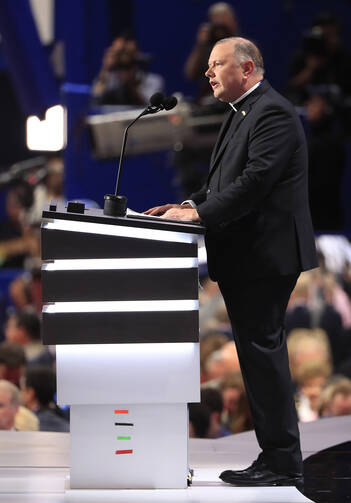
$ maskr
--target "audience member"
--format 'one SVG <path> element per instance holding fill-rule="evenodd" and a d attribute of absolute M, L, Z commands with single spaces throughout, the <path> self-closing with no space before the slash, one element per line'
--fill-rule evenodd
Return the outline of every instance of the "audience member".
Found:
<path fill-rule="evenodd" d="M 15 416 L 15 429 L 18 431 L 39 431 L 39 420 L 37 416 L 31 411 L 27 407 L 20 405 L 18 410 Z"/>
<path fill-rule="evenodd" d="M 13 342 L 9 342 L 5 341 L 0 344 L 0 379 L 10 381 L 19 388 L 21 378 L 24 374 L 26 366 L 26 358 L 24 350 L 22 346 Z"/>
<path fill-rule="evenodd" d="M 223 400 L 220 392 L 213 388 L 206 388 L 201 390 L 201 404 L 205 405 L 209 409 L 210 413 L 210 422 L 207 434 L 207 438 L 219 438 L 225 436 L 230 435 L 230 431 L 221 424 L 221 418 L 223 411 Z"/>
<path fill-rule="evenodd" d="M 39 427 L 40 431 L 50 431 L 65 432 L 69 431 L 69 422 L 64 418 L 62 413 L 54 402 L 54 398 L 56 390 L 56 378 L 53 369 L 41 367 L 32 367 L 27 370 L 21 386 L 22 394 L 22 401 L 27 408 L 36 414 L 39 420 Z"/>
<path fill-rule="evenodd" d="M 217 2 L 208 9 L 208 22 L 201 25 L 198 31 L 196 42 L 185 64 L 185 74 L 188 79 L 194 81 L 198 84 L 198 91 L 192 107 L 192 114 L 197 117 L 214 115 L 218 116 L 227 112 L 227 104 L 214 99 L 212 91 L 205 74 L 208 67 L 208 58 L 215 42 L 226 37 L 238 35 L 238 21 L 232 6 L 225 2 Z M 181 191 L 180 200 L 197 190 L 203 185 L 207 176 L 213 145 L 210 139 L 208 145 L 187 145 L 173 153 L 172 163 L 176 176 L 175 182 Z M 206 132 L 214 135 L 214 142 L 220 124 L 212 126 L 206 126 Z"/>
<path fill-rule="evenodd" d="M 228 337 L 222 333 L 218 332 L 210 332 L 201 338 L 200 343 L 200 362 L 201 382 L 204 382 L 210 380 L 206 372 L 206 367 L 208 358 L 215 352 L 223 347 L 228 341 Z"/>
<path fill-rule="evenodd" d="M 343 46 L 341 38 L 341 23 L 333 14 L 327 13 L 322 13 L 316 19 L 311 29 L 304 34 L 302 41 L 302 50 L 293 60 L 291 71 L 291 78 L 289 84 L 289 98 L 296 104 L 303 104 L 311 93 L 322 90 L 329 93 L 329 95 L 337 104 L 342 103 L 351 92 L 350 54 L 348 50 Z"/>
<path fill-rule="evenodd" d="M 331 366 L 324 362 L 312 361 L 304 364 L 297 370 L 295 378 L 298 385 L 298 391 L 296 397 L 299 421 L 306 422 L 318 419 L 319 415 L 319 403 L 320 397 L 323 387 L 330 377 L 332 371 Z"/>
<path fill-rule="evenodd" d="M 210 411 L 207 406 L 201 403 L 188 403 L 189 417 L 189 438 L 207 438 L 210 425 Z"/>
<path fill-rule="evenodd" d="M 341 187 L 345 163 L 345 149 L 343 135 L 338 117 L 329 99 L 323 93 L 310 95 L 305 103 L 305 120 L 309 159 L 309 196 L 312 219 L 315 230 L 340 230 L 343 225 L 343 217 L 341 203 Z"/>
<path fill-rule="evenodd" d="M 218 382 L 227 374 L 233 372 L 240 371 L 240 366 L 234 341 L 229 341 L 218 350 L 212 353 L 208 358 L 205 365 L 205 372 L 207 377 L 209 381 L 213 381 Z"/>
<path fill-rule="evenodd" d="M 36 259 L 40 257 L 40 247 L 38 230 L 31 225 L 28 218 L 28 211 L 33 203 L 33 188 L 28 184 L 22 182 L 8 191 L 6 201 L 7 220 L 0 222 L 0 266 L 10 268 L 23 268 L 26 259 L 32 257 Z"/>
<path fill-rule="evenodd" d="M 289 358 L 291 375 L 293 380 L 296 381 L 296 377 L 302 366 L 311 361 L 319 362 L 326 365 L 332 366 L 332 358 L 329 341 L 325 332 L 321 329 L 314 329 L 310 330 L 306 329 L 296 329 L 291 332 L 287 338 L 287 343 Z"/>
<path fill-rule="evenodd" d="M 17 387 L 13 384 L 8 381 L 2 379 L 0 382 L 0 430 L 15 430 L 15 416 L 18 411 L 20 403 L 20 393 Z"/>
<path fill-rule="evenodd" d="M 239 33 L 239 25 L 237 17 L 233 8 L 229 3 L 223 2 L 217 2 L 208 8 L 208 22 L 201 25 L 198 30 L 197 35 L 196 42 L 185 64 L 185 73 L 188 79 L 199 82 L 199 98 L 212 94 L 205 75 L 208 65 L 208 59 L 214 44 L 220 39 L 232 36 L 237 36 Z"/>
<path fill-rule="evenodd" d="M 101 70 L 93 85 L 93 90 L 92 92 L 94 103 L 100 105 L 131 105 L 138 106 L 147 104 L 151 96 L 155 93 L 163 90 L 164 84 L 163 78 L 159 75 L 147 72 L 144 68 L 146 63 L 146 58 L 139 51 L 135 40 L 122 36 L 115 39 L 111 45 L 106 51 L 104 56 Z"/>
<path fill-rule="evenodd" d="M 253 429 L 253 425 L 252 418 L 243 380 L 240 372 L 236 371 L 236 372 L 227 373 L 223 378 L 220 385 L 223 399 L 223 405 L 222 424 L 232 432 L 230 433 L 238 433 L 252 429 Z"/>
<path fill-rule="evenodd" d="M 351 380 L 342 376 L 334 376 L 326 386 L 322 392 L 320 398 L 320 416 L 325 417 L 348 415 L 351 415 Z"/>
<path fill-rule="evenodd" d="M 8 342 L 13 342 L 22 346 L 25 352 L 28 365 L 35 365 L 52 366 L 54 358 L 46 347 L 42 344 L 40 339 L 41 335 L 41 329 L 40 320 L 37 314 L 33 312 L 21 312 L 13 315 L 9 318 L 5 330 L 5 336 Z"/>
<path fill-rule="evenodd" d="M 25 351 L 21 345 L 10 342 L 4 342 L 0 344 L 0 380 L 4 380 L 8 381 L 19 388 L 21 380 L 22 380 L 25 373 L 26 363 Z M 39 421 L 35 414 L 25 407 L 20 405 L 15 415 L 15 429 L 19 431 L 35 431 L 39 430 Z"/>
<path fill-rule="evenodd" d="M 34 225 L 40 225 L 44 206 L 52 201 L 57 201 L 59 204 L 64 202 L 63 190 L 64 174 L 64 164 L 61 156 L 55 155 L 47 159 L 46 165 L 47 173 L 43 181 L 35 186 L 33 194 L 33 203 L 28 213 L 28 220 Z"/>

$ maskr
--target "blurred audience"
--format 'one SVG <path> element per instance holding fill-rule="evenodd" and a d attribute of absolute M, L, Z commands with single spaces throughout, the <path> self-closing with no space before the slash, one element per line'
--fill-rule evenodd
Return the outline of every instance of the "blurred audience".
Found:
<path fill-rule="evenodd" d="M 197 32 L 196 38 L 196 42 L 185 64 L 185 73 L 188 79 L 198 82 L 199 86 L 199 92 L 198 97 L 202 98 L 213 94 L 208 84 L 208 80 L 205 76 L 205 72 L 208 67 L 208 59 L 213 46 L 220 39 L 232 36 L 237 36 L 239 33 L 239 25 L 237 17 L 233 8 L 228 2 L 217 2 L 208 8 L 208 22 L 201 24 Z"/>
<path fill-rule="evenodd" d="M 139 106 L 147 104 L 151 96 L 155 93 L 163 90 L 164 86 L 163 78 L 159 75 L 148 72 L 146 68 L 149 58 L 139 52 L 136 41 L 131 38 L 122 36 L 115 39 L 110 46 L 105 52 L 101 69 L 93 85 L 92 95 L 94 103 L 98 105 L 132 105 Z"/>
<path fill-rule="evenodd" d="M 17 387 L 13 384 L 8 381 L 4 380 L 0 380 L 0 430 L 16 430 L 15 425 L 15 417 L 20 405 L 20 393 Z"/>
<path fill-rule="evenodd" d="M 332 358 L 329 341 L 326 333 L 321 329 L 315 328 L 317 329 L 296 329 L 291 332 L 287 338 L 287 342 L 291 375 L 293 380 L 296 382 L 297 376 L 303 366 L 312 361 L 319 363 L 326 366 L 332 367 Z"/>
<path fill-rule="evenodd" d="M 28 211 L 31 207 L 33 203 L 33 188 L 27 183 L 21 182 L 8 191 L 6 199 L 6 205 L 7 219 L 0 223 L 0 267 L 15 268 L 20 268 L 24 267 L 26 258 L 30 258 L 38 260 L 40 257 L 39 233 L 31 224 L 28 217 Z"/>
<path fill-rule="evenodd" d="M 224 427 L 221 421 L 222 420 L 223 406 L 223 399 L 221 394 L 219 390 L 212 388 L 206 388 L 201 390 L 201 404 L 205 405 L 208 409 L 210 413 L 209 424 L 207 434 L 207 438 L 218 438 L 229 435 L 231 433 L 228 429 Z"/>
<path fill-rule="evenodd" d="M 294 57 L 291 68 L 291 76 L 289 84 L 289 97 L 294 104 L 302 105 L 309 96 L 317 91 L 322 91 L 328 94 L 335 105 L 342 105 L 345 100 L 351 93 L 351 65 L 350 52 L 343 44 L 341 37 L 341 22 L 334 14 L 325 12 L 318 15 L 311 28 L 303 35 L 301 51 Z"/>
<path fill-rule="evenodd" d="M 343 218 L 341 202 L 341 187 L 345 164 L 345 151 L 344 140 L 339 119 L 335 109 L 330 102 L 330 99 L 321 93 L 310 95 L 305 103 L 305 128 L 308 146 L 309 166 L 309 190 L 310 206 L 313 224 L 316 230 L 340 230 L 343 226 Z"/>
<path fill-rule="evenodd" d="M 225 114 L 228 110 L 228 105 L 215 99 L 205 73 L 208 67 L 208 59 L 214 43 L 223 38 L 238 35 L 239 30 L 237 17 L 233 8 L 228 2 L 217 2 L 208 8 L 208 22 L 201 24 L 198 30 L 195 44 L 185 64 L 185 74 L 188 79 L 197 83 L 198 88 L 192 107 L 192 116 L 197 117 Z M 176 175 L 175 184 L 179 187 L 180 199 L 184 199 L 202 186 L 207 176 L 213 145 L 219 128 L 219 124 L 212 126 L 202 126 L 202 130 L 209 135 L 213 134 L 213 140 L 209 137 L 208 144 L 189 146 L 191 145 L 182 146 L 173 153 L 172 164 Z"/>
<path fill-rule="evenodd" d="M 21 345 L 25 352 L 27 363 L 29 365 L 43 365 L 52 366 L 54 358 L 47 348 L 41 342 L 41 325 L 40 320 L 37 314 L 33 312 L 26 312 L 24 311 L 10 316 L 5 329 L 5 336 L 7 341 Z"/>
<path fill-rule="evenodd" d="M 33 193 L 33 203 L 30 208 L 28 214 L 28 218 L 32 225 L 40 225 L 44 206 L 52 201 L 56 201 L 61 204 L 65 201 L 63 193 L 64 175 L 64 164 L 61 156 L 55 155 L 47 159 L 45 167 L 46 171 L 46 175 L 42 181 L 35 186 Z"/>
<path fill-rule="evenodd" d="M 210 411 L 208 407 L 202 403 L 188 403 L 189 417 L 189 438 L 207 438 L 210 425 Z"/>
<path fill-rule="evenodd" d="M 220 386 L 223 398 L 223 405 L 222 424 L 229 429 L 230 432 L 234 434 L 253 429 L 252 419 L 248 400 L 243 380 L 240 371 L 230 372 L 223 377 Z"/>
<path fill-rule="evenodd" d="M 24 349 L 21 345 L 13 342 L 9 342 L 5 341 L 0 344 L 0 379 L 10 381 L 19 388 L 21 378 L 24 374 L 26 366 L 26 358 Z"/>
<path fill-rule="evenodd" d="M 319 413 L 319 402 L 323 387 L 330 377 L 332 372 L 332 367 L 324 362 L 310 361 L 300 366 L 294 375 L 298 386 L 298 390 L 296 395 L 297 409 L 299 421 L 306 422 L 318 419 Z"/>
<path fill-rule="evenodd" d="M 228 341 L 228 337 L 222 333 L 218 332 L 210 332 L 201 338 L 200 349 L 200 362 L 201 382 L 208 381 L 211 377 L 207 374 L 206 369 L 207 361 L 210 355 L 221 349 Z"/>
<path fill-rule="evenodd" d="M 28 409 L 35 413 L 39 420 L 39 427 L 40 431 L 46 431 L 69 432 L 69 423 L 55 403 L 54 399 L 56 391 L 56 378 L 55 374 L 51 368 L 39 367 L 33 367 L 27 369 L 25 376 L 21 384 L 22 402 Z"/>
<path fill-rule="evenodd" d="M 335 376 L 323 390 L 320 397 L 319 410 L 320 416 L 325 417 L 348 415 L 351 415 L 351 380 L 342 376 Z"/>
<path fill-rule="evenodd" d="M 210 355 L 208 357 L 205 364 L 205 374 L 208 381 L 214 381 L 219 384 L 221 378 L 222 378 L 227 374 L 231 372 L 235 372 L 240 370 L 240 366 L 235 344 L 233 341 L 228 341 L 230 342 L 225 343 L 222 347 L 214 352 Z"/>

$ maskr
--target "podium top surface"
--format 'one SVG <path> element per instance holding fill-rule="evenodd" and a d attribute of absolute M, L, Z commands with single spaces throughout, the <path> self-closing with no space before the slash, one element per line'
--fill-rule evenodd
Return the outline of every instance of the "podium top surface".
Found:
<path fill-rule="evenodd" d="M 148 229 L 153 229 L 177 232 L 200 235 L 204 234 L 205 228 L 201 225 L 194 222 L 185 222 L 174 220 L 163 219 L 159 217 L 150 217 L 146 215 L 133 215 L 122 217 L 116 217 L 104 215 L 103 210 L 94 208 L 84 208 L 84 213 L 69 211 L 67 209 L 67 205 L 59 203 L 54 206 L 51 204 L 44 207 L 42 215 L 43 219 L 54 219 L 95 223 L 119 226 L 123 226 Z"/>

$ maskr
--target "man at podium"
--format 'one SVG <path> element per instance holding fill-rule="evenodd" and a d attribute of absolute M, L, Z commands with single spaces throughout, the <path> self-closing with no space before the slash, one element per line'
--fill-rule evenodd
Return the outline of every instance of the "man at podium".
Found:
<path fill-rule="evenodd" d="M 219 476 L 223 481 L 236 485 L 297 485 L 303 481 L 299 434 L 291 384 L 284 328 L 284 316 L 289 298 L 301 271 L 317 267 L 314 237 L 308 202 L 307 175 L 307 150 L 303 129 L 292 105 L 274 90 L 264 78 L 264 64 L 259 49 L 250 41 L 236 36 L 220 40 L 215 44 L 209 58 L 207 76 L 215 97 L 228 104 L 229 113 L 223 124 L 213 151 L 207 180 L 202 188 L 181 205 L 168 204 L 150 209 L 145 213 L 173 219 L 201 222 L 206 228 L 205 237 L 210 278 L 219 283 L 231 321 L 258 442 L 263 451 L 250 467 L 241 471 L 226 470 Z"/>

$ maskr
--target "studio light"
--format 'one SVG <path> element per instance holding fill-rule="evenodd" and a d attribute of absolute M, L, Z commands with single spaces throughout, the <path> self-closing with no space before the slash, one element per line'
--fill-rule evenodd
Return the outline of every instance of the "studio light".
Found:
<path fill-rule="evenodd" d="M 60 151 L 66 146 L 66 115 L 64 107 L 57 105 L 46 110 L 45 119 L 41 121 L 38 117 L 34 116 L 28 117 L 26 125 L 26 142 L 29 150 L 44 151 Z"/>

